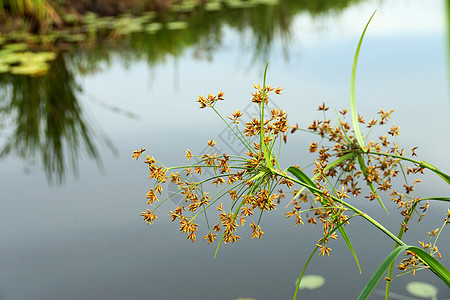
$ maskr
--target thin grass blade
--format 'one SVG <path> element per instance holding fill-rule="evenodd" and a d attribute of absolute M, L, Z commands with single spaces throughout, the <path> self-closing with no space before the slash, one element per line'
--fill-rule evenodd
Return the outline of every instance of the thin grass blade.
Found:
<path fill-rule="evenodd" d="M 345 161 L 350 160 L 356 156 L 358 155 L 358 153 L 352 152 L 349 153 L 330 163 L 324 168 L 324 172 L 325 172 L 334 167 L 344 162 Z M 296 193 L 294 197 L 289 204 L 285 206 L 287 207 L 303 192 L 306 187 L 304 186 Z M 313 181 L 317 179 L 319 175 L 320 174 L 316 174 L 310 179 Z"/>
<path fill-rule="evenodd" d="M 446 183 L 450 185 L 450 176 L 442 172 L 441 172 L 435 167 L 429 163 L 422 161 L 421 164 L 422 165 L 428 168 L 433 171 L 441 177 Z"/>
<path fill-rule="evenodd" d="M 351 104 L 350 106 L 354 133 L 358 143 L 361 149 L 366 149 L 365 147 L 363 138 L 359 127 L 358 116 L 356 108 L 355 89 L 356 70 L 358 61 L 359 54 L 363 39 L 367 28 L 373 17 L 376 12 L 376 10 L 370 18 L 365 27 L 360 39 L 355 53 L 352 71 L 351 80 L 351 85 L 350 100 Z"/>
<path fill-rule="evenodd" d="M 292 166 L 287 169 L 288 173 L 289 172 L 302 182 L 305 183 L 305 187 L 306 187 L 314 194 L 318 193 L 313 189 L 310 189 L 310 187 L 314 187 L 314 188 L 318 189 L 318 188 L 308 176 L 302 171 L 298 168 L 294 166 Z"/>
<path fill-rule="evenodd" d="M 344 226 L 343 228 L 342 226 L 338 228 L 349 249 L 351 252 L 358 267 L 360 274 L 362 273 L 360 264 L 358 258 L 354 249 L 346 232 Z"/>
<path fill-rule="evenodd" d="M 407 245 L 405 246 L 401 246 L 395 249 L 390 253 L 372 276 L 357 299 L 362 300 L 368 299 L 371 294 L 389 266 L 403 251 L 409 250 L 415 253 L 423 262 L 429 266 L 431 271 L 432 271 L 450 288 L 450 272 L 440 263 L 434 258 L 426 252 L 419 248 L 412 246 Z"/>

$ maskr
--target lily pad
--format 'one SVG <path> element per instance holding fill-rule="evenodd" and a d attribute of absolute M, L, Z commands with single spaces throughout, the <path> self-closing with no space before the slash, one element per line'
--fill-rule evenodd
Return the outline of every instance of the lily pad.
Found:
<path fill-rule="evenodd" d="M 222 6 L 220 2 L 208 2 L 205 6 L 205 10 L 208 11 L 217 11 L 221 10 Z"/>
<path fill-rule="evenodd" d="M 162 24 L 160 23 L 152 23 L 145 26 L 145 31 L 148 33 L 154 33 L 162 29 Z"/>
<path fill-rule="evenodd" d="M 1 52 L 0 50 L 0 63 L 5 64 L 12 64 L 19 63 L 20 61 L 21 53 L 17 53 L 6 50 L 2 50 Z"/>
<path fill-rule="evenodd" d="M 13 43 L 9 44 L 6 44 L 4 47 L 4 49 L 6 49 L 17 52 L 23 51 L 28 49 L 28 45 L 25 43 Z"/>
<path fill-rule="evenodd" d="M 257 4 L 253 2 L 247 1 L 231 0 L 227 0 L 226 3 L 230 8 L 246 8 L 255 7 Z"/>
<path fill-rule="evenodd" d="M 185 12 L 189 12 L 195 9 L 195 7 L 199 5 L 199 2 L 195 1 L 185 1 L 180 4 L 172 6 L 172 11 L 176 11 L 174 12 L 180 11 Z"/>
<path fill-rule="evenodd" d="M 130 23 L 126 24 L 122 24 L 122 26 L 117 29 L 117 32 L 121 34 L 129 34 L 137 32 L 140 32 L 144 30 L 144 27 L 139 23 Z"/>
<path fill-rule="evenodd" d="M 300 289 L 309 289 L 311 290 L 319 288 L 325 284 L 325 279 L 323 276 L 317 275 L 306 275 L 305 277 L 304 275 L 300 283 Z M 298 281 L 299 280 L 297 280 L 296 285 Z"/>
<path fill-rule="evenodd" d="M 47 73 L 50 67 L 47 63 L 41 62 L 38 62 L 34 63 L 30 63 L 19 65 L 20 66 L 11 67 L 11 72 L 12 74 L 23 75 L 35 76 L 42 75 Z"/>
<path fill-rule="evenodd" d="M 8 64 L 6 64 L 0 63 L 0 73 L 5 73 L 10 71 L 10 68 Z"/>
<path fill-rule="evenodd" d="M 409 282 L 406 287 L 406 290 L 411 294 L 418 297 L 425 298 L 433 298 L 437 297 L 438 291 L 438 289 L 432 285 L 424 282 Z"/>
<path fill-rule="evenodd" d="M 35 64 L 44 63 L 48 61 L 54 60 L 56 57 L 56 53 L 50 52 L 40 52 L 36 53 L 30 52 L 22 52 L 18 53 L 14 52 L 5 52 L 5 54 L 1 54 L 1 52 L 4 52 L 5 50 L 0 51 L 0 63 L 1 64 L 10 65 L 19 63 L 24 64 L 29 64 L 27 63 Z"/>
<path fill-rule="evenodd" d="M 188 24 L 186 22 L 182 22 L 181 21 L 177 22 L 170 22 L 166 24 L 167 29 L 170 30 L 180 30 L 188 28 Z"/>
<path fill-rule="evenodd" d="M 280 4 L 280 1 L 278 0 L 257 0 L 262 4 L 271 6 L 269 5 L 276 5 Z"/>
<path fill-rule="evenodd" d="M 56 53 L 52 52 L 39 52 L 35 53 L 31 52 L 24 52 L 23 54 L 22 52 L 21 62 L 25 63 L 30 62 L 43 62 L 50 61 L 56 59 Z"/>

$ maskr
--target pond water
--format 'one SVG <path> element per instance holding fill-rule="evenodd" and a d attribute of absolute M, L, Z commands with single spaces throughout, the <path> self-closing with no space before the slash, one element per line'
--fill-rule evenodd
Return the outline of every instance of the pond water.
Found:
<path fill-rule="evenodd" d="M 265 233 L 263 240 L 250 240 L 250 231 L 242 231 L 239 244 L 222 246 L 215 260 L 215 246 L 188 242 L 166 215 L 176 204 L 168 202 L 161 207 L 157 222 L 149 228 L 139 215 L 146 207 L 145 195 L 151 185 L 145 164 L 131 160 L 132 151 L 142 147 L 161 161 L 175 165 L 184 163 L 185 149 L 199 154 L 213 137 L 226 152 L 239 151 L 224 131 L 225 126 L 210 110 L 198 110 L 197 95 L 224 90 L 226 98 L 219 108 L 226 116 L 237 109 L 252 113 L 248 106 L 253 83 L 261 82 L 265 62 L 269 58 L 268 83 L 283 88 L 283 94 L 273 98 L 274 104 L 285 109 L 291 122 L 305 127 L 312 119 L 322 117 L 316 107 L 324 101 L 332 109 L 349 107 L 350 75 L 354 52 L 361 32 L 373 11 L 378 9 L 364 39 L 357 76 L 357 102 L 359 113 L 371 120 L 379 109 L 395 109 L 394 123 L 400 126 L 399 144 L 407 148 L 417 146 L 419 157 L 449 172 L 448 150 L 450 146 L 448 76 L 448 33 L 445 1 L 386 1 L 357 1 L 328 8 L 298 2 L 261 8 L 238 9 L 204 15 L 192 21 L 191 28 L 168 34 L 147 35 L 138 33 L 122 39 L 101 41 L 89 47 L 73 49 L 58 56 L 47 76 L 31 78 L 4 74 L 0 77 L 2 110 L 0 145 L 5 152 L 0 163 L 0 299 L 231 299 L 246 297 L 260 299 L 292 299 L 296 279 L 321 233 L 320 225 L 296 227 L 284 217 L 284 205 L 263 217 L 262 226 Z M 393 246 L 392 241 L 362 220 L 354 219 L 347 229 L 363 268 L 361 276 L 343 240 L 331 243 L 331 257 L 314 257 L 306 274 L 321 274 L 327 282 L 317 290 L 301 292 L 299 299 L 354 299 Z M 434 202 L 423 223 L 412 224 L 404 240 L 411 245 L 428 238 L 425 232 L 441 226 L 448 206 Z M 405 284 L 411 280 L 429 282 L 439 289 L 438 299 L 450 298 L 449 289 L 428 271 L 421 271 L 414 277 L 404 276 L 394 282 L 392 299 L 411 299 Z M 307 164 L 311 157 L 306 152 L 312 137 L 306 134 L 292 135 L 283 152 L 283 164 Z M 375 202 L 362 198 L 353 202 L 396 233 L 401 220 L 392 204 L 389 218 Z M 448 196 L 448 188 L 435 175 L 426 175 L 417 192 L 427 196 Z M 450 235 L 448 230 L 442 233 L 439 244 L 445 266 L 450 267 Z M 371 298 L 382 299 L 384 285 L 380 284 Z"/>

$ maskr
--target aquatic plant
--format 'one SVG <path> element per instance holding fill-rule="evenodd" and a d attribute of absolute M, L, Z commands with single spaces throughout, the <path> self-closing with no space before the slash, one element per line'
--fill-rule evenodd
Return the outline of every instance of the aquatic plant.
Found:
<path fill-rule="evenodd" d="M 31 30 L 36 32 L 46 27 L 50 24 L 54 23 L 61 24 L 61 20 L 58 14 L 53 7 L 48 1 L 44 0 L 0 0 L 0 17 L 4 18 L 7 10 L 11 15 L 27 18 L 31 21 Z"/>
<path fill-rule="evenodd" d="M 450 176 L 431 164 L 415 159 L 417 148 L 413 146 L 408 152 L 397 144 L 396 138 L 399 134 L 399 127 L 390 123 L 393 111 L 379 110 L 377 117 L 368 122 L 357 113 L 355 95 L 356 70 L 360 48 L 372 15 L 363 32 L 358 44 L 352 69 L 350 111 L 343 109 L 336 113 L 336 125 L 327 116 L 328 107 L 323 103 L 317 109 L 325 114 L 323 120 L 315 120 L 306 128 L 290 125 L 285 110 L 275 108 L 268 111 L 269 97 L 282 92 L 280 87 L 275 88 L 266 84 L 267 64 L 262 84 L 255 84 L 251 100 L 258 109 L 259 115 L 244 123 L 242 111 L 237 110 L 225 119 L 216 107 L 224 98 L 224 92 L 198 96 L 199 107 L 213 110 L 246 149 L 245 155 L 234 155 L 218 152 L 215 147 L 216 142 L 212 139 L 207 142 L 208 150 L 203 154 L 195 155 L 188 149 L 185 154 L 188 163 L 182 166 L 168 167 L 152 156 L 143 154 L 147 149 L 142 148 L 133 152 L 132 158 L 136 160 L 143 155 L 154 184 L 146 195 L 148 205 L 153 206 L 141 214 L 149 225 L 157 219 L 156 210 L 174 195 L 159 201 L 163 191 L 162 184 L 169 180 L 176 186 L 183 200 L 170 214 L 172 221 L 178 221 L 182 232 L 194 243 L 197 239 L 200 218 L 205 218 L 207 230 L 203 238 L 208 244 L 217 242 L 216 255 L 222 243 L 236 243 L 240 238 L 238 228 L 249 222 L 253 238 L 262 238 L 264 233 L 261 227 L 262 216 L 275 208 L 286 196 L 286 189 L 293 191 L 293 199 L 288 203 L 286 217 L 292 219 L 296 226 L 305 222 L 312 224 L 322 223 L 323 233 L 301 271 L 294 295 L 295 300 L 307 266 L 315 253 L 329 256 L 331 252 L 331 241 L 338 238 L 337 231 L 346 243 L 359 269 L 359 261 L 345 228 L 353 217 L 361 217 L 381 231 L 395 243 L 394 249 L 385 259 L 362 290 L 358 299 L 367 299 L 383 276 L 386 281 L 386 298 L 388 300 L 391 282 L 400 275 L 428 268 L 450 287 L 450 272 L 434 257 L 442 258 L 437 246 L 437 241 L 446 224 L 450 223 L 450 208 L 446 213 L 441 227 L 427 233 L 430 237 L 428 241 L 420 241 L 418 246 L 407 245 L 402 239 L 412 218 L 417 217 L 421 221 L 430 205 L 430 201 L 450 202 L 450 197 L 415 197 L 414 190 L 421 180 L 417 177 L 427 171 L 433 172 L 450 186 Z M 283 143 L 287 143 L 288 135 L 304 131 L 315 134 L 321 141 L 313 141 L 309 146 L 309 153 L 317 153 L 312 177 L 306 174 L 306 169 L 295 165 L 284 170 L 280 166 L 280 150 Z M 389 198 L 397 207 L 403 219 L 399 232 L 396 236 L 379 222 L 346 199 L 361 196 L 365 193 L 361 186 L 366 184 L 369 188 L 364 197 L 369 201 L 376 201 L 387 211 L 382 199 Z M 394 260 L 403 252 L 407 256 L 396 266 L 402 273 L 393 277 Z M 369 140 L 369 134 L 376 128 L 385 132 L 374 141 Z M 212 206 L 218 210 L 217 223 L 210 224 Z M 368 129 L 367 135 L 363 135 L 362 125 Z M 214 194 L 209 192 L 212 183 Z M 299 188 L 293 189 L 296 184 Z"/>

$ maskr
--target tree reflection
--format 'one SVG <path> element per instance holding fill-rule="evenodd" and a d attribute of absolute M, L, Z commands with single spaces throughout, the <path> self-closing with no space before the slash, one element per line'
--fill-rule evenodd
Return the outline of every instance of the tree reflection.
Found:
<path fill-rule="evenodd" d="M 100 163 L 99 154 L 94 142 L 95 136 L 83 116 L 77 97 L 80 87 L 76 82 L 73 75 L 67 68 L 63 56 L 59 55 L 56 60 L 52 63 L 51 72 L 43 76 L 36 77 L 18 76 L 6 74 L 0 77 L 1 96 L 1 106 L 0 110 L 8 126 L 8 131 L 3 128 L 4 138 L 4 143 L 1 147 L 0 157 L 2 158 L 9 154 L 14 154 L 27 161 L 33 160 L 40 156 L 43 167 L 49 181 L 54 182 L 63 182 L 67 165 L 71 166 L 73 173 L 77 173 L 77 161 L 81 153 L 87 153 L 89 157 Z"/>
<path fill-rule="evenodd" d="M 182 55 L 189 49 L 193 49 L 196 57 L 210 59 L 215 51 L 221 48 L 225 28 L 231 28 L 239 33 L 243 53 L 251 53 L 251 59 L 265 62 L 270 55 L 271 49 L 275 41 L 279 41 L 287 54 L 290 44 L 294 16 L 304 13 L 316 17 L 339 12 L 351 5 L 366 0 L 339 0 L 333 1 L 311 0 L 281 0 L 279 4 L 273 5 L 261 5 L 244 8 L 232 8 L 225 5 L 218 11 L 210 11 L 199 9 L 187 14 L 181 14 L 177 12 L 171 12 L 157 22 L 176 21 L 183 21 L 187 23 L 187 28 L 182 30 L 170 30 L 164 29 L 152 34 L 144 32 L 138 32 L 123 36 L 116 34 L 108 34 L 108 38 L 102 38 L 91 40 L 85 45 L 84 51 L 73 54 L 71 61 L 80 72 L 84 74 L 97 72 L 99 63 L 110 63 L 112 55 L 121 57 L 123 62 L 128 65 L 135 61 L 145 60 L 150 67 L 165 61 L 169 57 L 178 57 Z"/>
<path fill-rule="evenodd" d="M 311 0 L 283 0 L 277 5 L 260 5 L 244 8 L 235 8 L 225 5 L 218 11 L 210 11 L 200 8 L 188 13 L 171 12 L 157 20 L 158 22 L 181 21 L 187 22 L 187 29 L 177 30 L 164 29 L 152 34 L 141 32 L 125 35 L 97 32 L 84 35 L 85 39 L 72 53 L 61 50 L 56 60 L 52 64 L 49 74 L 37 77 L 17 76 L 9 74 L 0 74 L 0 127 L 1 132 L 0 159 L 12 153 L 27 161 L 40 158 L 49 182 L 63 182 L 67 167 L 77 174 L 78 159 L 82 153 L 101 164 L 95 141 L 100 139 L 85 121 L 78 99 L 80 88 L 75 79 L 74 74 L 92 74 L 100 71 L 103 66 L 118 58 L 127 64 L 138 61 L 146 61 L 149 68 L 162 63 L 169 57 L 179 57 L 189 49 L 198 57 L 209 60 L 215 51 L 221 48 L 225 28 L 231 28 L 240 34 L 243 53 L 252 53 L 252 59 L 266 60 L 275 41 L 279 40 L 287 52 L 289 47 L 293 20 L 297 14 L 307 13 L 314 17 L 331 12 L 338 12 L 350 5 L 365 0 L 337 0 L 333 1 Z M 109 142 L 104 137 L 99 140 Z"/>

